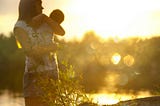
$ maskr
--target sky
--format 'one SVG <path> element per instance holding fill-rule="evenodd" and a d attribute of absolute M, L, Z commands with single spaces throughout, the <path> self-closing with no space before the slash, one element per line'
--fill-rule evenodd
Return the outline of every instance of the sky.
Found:
<path fill-rule="evenodd" d="M 65 16 L 65 21 L 61 24 L 64 28 L 66 32 L 65 36 L 63 37 L 66 39 L 80 39 L 86 32 L 93 31 L 98 35 L 102 37 L 103 38 L 116 37 L 120 38 L 124 38 L 136 36 L 140 37 L 147 38 L 160 35 L 160 0 L 42 0 L 44 9 L 43 11 L 47 16 L 54 9 L 60 9 L 64 12 Z M 5 35 L 9 35 L 9 34 L 13 29 L 14 25 L 17 20 L 18 14 L 18 8 L 19 0 L 0 0 L 0 33 L 4 33 Z"/>

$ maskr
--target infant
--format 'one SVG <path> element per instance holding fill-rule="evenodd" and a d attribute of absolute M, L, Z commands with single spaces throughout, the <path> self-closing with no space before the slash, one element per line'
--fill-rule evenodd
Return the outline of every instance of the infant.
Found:
<path fill-rule="evenodd" d="M 41 37 L 40 37 L 43 42 L 40 42 L 44 44 L 42 45 L 48 45 L 52 43 L 55 43 L 54 38 L 54 34 L 55 34 L 53 29 L 46 23 L 42 23 L 37 30 L 38 33 L 40 33 Z M 62 11 L 58 9 L 54 10 L 50 13 L 49 17 L 55 22 L 60 25 L 64 20 L 64 15 Z"/>

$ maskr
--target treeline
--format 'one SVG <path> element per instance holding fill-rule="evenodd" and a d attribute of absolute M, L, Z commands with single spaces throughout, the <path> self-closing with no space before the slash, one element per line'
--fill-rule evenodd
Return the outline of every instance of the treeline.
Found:
<path fill-rule="evenodd" d="M 11 32 L 10 37 L 6 37 L 2 34 L 0 34 L 0 89 L 5 90 L 3 89 L 8 89 L 15 92 L 21 92 L 22 90 L 22 80 L 24 69 L 24 54 L 18 50 L 15 39 L 12 33 Z"/>
<path fill-rule="evenodd" d="M 79 42 L 74 41 L 72 42 L 60 42 L 62 43 L 59 43 L 65 45 L 59 50 L 58 54 L 59 59 L 68 61 L 68 63 L 73 65 L 74 66 L 76 71 L 84 73 L 83 74 L 83 83 L 85 87 L 87 92 L 93 91 L 97 91 L 98 92 L 102 90 L 108 92 L 136 92 L 142 90 L 147 90 L 153 93 L 159 93 L 160 91 L 160 75 L 159 77 L 160 69 L 160 37 L 154 37 L 150 39 L 146 39 L 134 38 L 121 40 L 110 38 L 106 41 L 104 41 L 93 32 L 89 32 L 84 35 L 83 41 Z M 115 59 L 114 61 L 112 60 Z"/>
<path fill-rule="evenodd" d="M 135 92 L 141 90 L 148 90 L 154 93 L 160 92 L 160 78 L 159 74 L 160 70 L 160 37 L 156 37 L 149 39 L 143 40 L 138 38 L 126 39 L 122 40 L 112 39 L 113 38 L 104 41 L 92 32 L 87 32 L 81 42 L 75 41 L 65 42 L 64 40 L 60 40 L 56 37 L 56 41 L 59 42 L 59 48 L 57 51 L 60 70 L 66 67 L 61 63 L 65 62 L 68 64 L 73 66 L 77 74 L 82 73 L 83 80 L 82 83 L 85 86 L 86 92 L 95 91 L 105 90 L 108 92 L 114 92 L 131 91 Z M 8 38 L 1 34 L 0 37 L 0 89 L 7 89 L 20 92 L 22 91 L 22 83 L 24 68 L 24 54 L 17 48 L 13 34 Z"/>

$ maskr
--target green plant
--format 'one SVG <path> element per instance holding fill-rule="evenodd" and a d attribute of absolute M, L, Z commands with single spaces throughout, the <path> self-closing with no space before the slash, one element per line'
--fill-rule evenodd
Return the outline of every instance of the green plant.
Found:
<path fill-rule="evenodd" d="M 75 77 L 75 72 L 72 66 L 66 66 L 69 67 L 62 71 L 62 69 L 59 73 L 59 80 L 55 80 L 50 78 L 41 79 L 41 77 L 38 84 L 42 87 L 40 87 L 43 93 L 42 98 L 49 106 L 77 106 L 82 103 L 90 101 L 86 94 L 85 93 L 83 86 L 80 83 L 81 76 L 77 77 L 79 78 Z"/>

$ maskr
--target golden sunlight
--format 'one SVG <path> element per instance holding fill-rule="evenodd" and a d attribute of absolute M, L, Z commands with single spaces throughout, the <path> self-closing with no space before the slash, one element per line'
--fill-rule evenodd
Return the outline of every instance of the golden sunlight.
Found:
<path fill-rule="evenodd" d="M 0 30 L 1 28 L 0 33 L 4 33 L 6 37 L 7 36 L 11 36 L 9 35 L 11 30 L 12 31 L 13 31 L 13 27 L 17 19 L 18 14 L 17 16 L 14 14 L 8 14 L 10 15 L 6 14 L 2 15 L 0 13 Z"/>
<path fill-rule="evenodd" d="M 111 58 L 111 62 L 116 65 L 120 62 L 121 58 L 121 55 L 118 53 L 114 53 L 112 57 Z"/>
<path fill-rule="evenodd" d="M 66 30 L 66 34 L 72 35 L 76 35 L 77 38 L 81 38 L 83 34 L 87 31 L 93 31 L 97 34 L 103 38 L 116 37 L 120 39 L 122 38 L 135 37 L 150 37 L 155 35 L 160 34 L 159 30 L 158 30 L 160 26 L 160 22 L 159 18 L 158 20 L 153 17 L 153 15 L 157 16 L 160 12 L 156 12 L 156 14 L 156 15 L 155 15 L 155 11 L 160 10 L 160 5 L 159 7 L 160 2 L 155 0 L 156 1 L 150 0 L 131 0 L 133 1 L 127 0 L 79 0 L 69 0 L 66 2 L 66 6 L 64 7 L 63 8 L 66 13 L 66 20 L 63 24 Z"/>
<path fill-rule="evenodd" d="M 54 9 L 60 8 L 64 13 L 65 15 L 65 20 L 62 24 L 66 32 L 65 36 L 63 37 L 67 40 L 75 39 L 76 38 L 81 39 L 86 32 L 92 30 L 97 34 L 103 38 L 116 37 L 120 39 L 122 38 L 135 37 L 142 37 L 146 38 L 160 35 L 160 29 L 159 31 L 160 25 L 160 0 L 68 0 L 64 1 L 60 0 L 49 1 L 44 0 L 43 3 L 44 9 L 43 13 L 48 14 Z M 1 33 L 5 33 L 5 34 L 13 29 L 13 25 L 15 24 L 18 14 L 17 9 L 19 1 L 15 0 L 13 4 L 14 7 L 14 11 L 8 12 L 10 10 L 6 9 L 2 10 L 2 13 L 6 13 L 0 15 L 0 25 Z"/>
<path fill-rule="evenodd" d="M 16 42 L 17 46 L 20 50 L 22 47 L 19 41 L 17 39 Z"/>
<path fill-rule="evenodd" d="M 111 104 L 115 104 L 119 102 L 120 101 L 116 98 L 115 94 L 93 94 L 92 93 L 91 98 L 93 98 L 93 102 L 98 103 L 100 105 L 104 105 L 109 104 L 107 105 Z"/>
<path fill-rule="evenodd" d="M 121 101 L 129 100 L 139 98 L 148 97 L 153 96 L 149 93 L 151 92 L 145 91 L 142 91 L 138 92 L 138 94 L 131 94 L 133 93 L 123 94 L 109 93 L 102 93 L 94 94 L 90 94 L 90 98 L 94 99 L 93 100 L 93 102 L 98 103 L 100 105 L 108 105 L 115 104 Z"/>
<path fill-rule="evenodd" d="M 123 60 L 125 65 L 129 66 L 129 67 L 133 65 L 135 61 L 133 56 L 129 55 L 128 55 L 124 57 Z"/>

